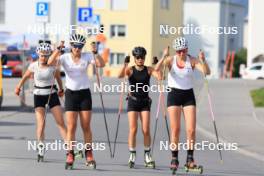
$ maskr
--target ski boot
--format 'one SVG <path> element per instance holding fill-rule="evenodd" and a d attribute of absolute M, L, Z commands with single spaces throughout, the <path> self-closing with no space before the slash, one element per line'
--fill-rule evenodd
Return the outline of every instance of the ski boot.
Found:
<path fill-rule="evenodd" d="M 75 159 L 82 158 L 84 158 L 84 154 L 83 154 L 82 150 L 78 150 L 80 151 L 77 151 L 74 153 Z"/>
<path fill-rule="evenodd" d="M 65 169 L 68 170 L 66 169 L 71 169 L 72 171 L 73 167 L 73 164 L 75 159 L 74 155 L 74 151 L 72 150 L 70 151 L 68 151 L 66 155 L 66 160 Z"/>
<path fill-rule="evenodd" d="M 94 160 L 92 150 L 85 150 L 86 165 L 87 166 L 92 169 L 96 169 L 96 161 Z"/>
<path fill-rule="evenodd" d="M 130 154 L 128 164 L 129 168 L 134 168 L 135 164 L 136 156 L 136 151 L 130 151 Z"/>
<path fill-rule="evenodd" d="M 155 161 L 153 160 L 152 159 L 150 152 L 151 151 L 146 151 L 148 152 L 145 152 L 144 156 L 144 160 L 145 166 L 146 168 L 150 168 L 155 169 Z"/>
<path fill-rule="evenodd" d="M 185 171 L 188 172 L 190 171 L 191 172 L 202 174 L 203 172 L 203 166 L 198 165 L 200 166 L 198 166 L 196 165 L 193 158 L 191 157 L 187 158 L 187 160 L 185 166 Z"/>
<path fill-rule="evenodd" d="M 37 162 L 43 162 L 44 161 L 44 157 L 45 149 L 44 143 L 40 142 L 37 147 L 38 154 L 37 157 Z"/>
<path fill-rule="evenodd" d="M 175 175 L 177 171 L 179 166 L 179 162 L 177 158 L 172 158 L 171 163 L 170 169 L 172 170 L 172 174 Z"/>

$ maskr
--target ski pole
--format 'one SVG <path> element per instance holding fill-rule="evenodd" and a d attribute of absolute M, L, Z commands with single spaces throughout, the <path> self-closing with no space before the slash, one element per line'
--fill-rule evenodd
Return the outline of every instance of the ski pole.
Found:
<path fill-rule="evenodd" d="M 103 111 L 103 114 L 105 126 L 106 130 L 107 138 L 108 143 L 110 152 L 110 157 L 112 157 L 112 152 L 110 140 L 108 127 L 107 122 L 105 111 L 105 109 L 103 99 L 102 93 L 103 92 L 99 91 L 100 98 Z M 99 75 L 95 60 L 95 55 L 93 52 L 94 66 L 94 67 L 96 75 L 97 83 L 100 88 L 101 85 L 100 79 Z"/>
<path fill-rule="evenodd" d="M 50 102 L 51 96 L 55 83 L 55 81 L 56 71 L 59 64 L 59 60 L 58 60 L 55 66 L 55 71 L 54 69 L 52 84 L 51 86 L 49 95 L 47 103 L 45 105 L 45 111 L 44 116 L 43 123 L 41 127 L 41 131 L 40 135 L 41 133 L 40 137 L 42 137 L 46 121 L 46 118 L 48 110 L 48 106 Z M 61 47 L 65 46 L 64 45 L 64 41 L 61 42 Z"/>
<path fill-rule="evenodd" d="M 116 146 L 117 136 L 118 138 L 119 124 L 121 115 L 123 107 L 123 99 L 125 90 L 124 86 L 125 86 L 126 79 L 125 75 L 122 83 L 122 91 L 120 95 L 119 102 L 119 108 L 118 115 L 117 124 L 115 136 L 114 145 L 112 157 L 114 158 Z M 125 61 L 127 63 L 131 62 L 130 61 L 130 56 L 126 56 Z"/>
<path fill-rule="evenodd" d="M 212 100 L 209 88 L 209 83 L 207 77 L 206 79 L 206 74 L 203 66 L 203 72 L 205 84 L 205 86 L 207 90 L 208 104 L 209 104 L 210 112 L 214 128 L 214 130 L 216 138 L 217 145 L 219 146 L 220 143 L 219 140 L 218 132 L 216 124 L 215 117 L 213 110 L 212 104 Z M 220 158 L 220 162 L 223 163 L 223 161 L 221 149 L 218 148 Z M 200 51 L 201 53 L 201 50 Z"/>
<path fill-rule="evenodd" d="M 158 102 L 156 114 L 155 120 L 154 131 L 152 142 L 152 146 L 151 155 L 153 156 L 154 147 L 156 135 L 157 129 L 158 120 L 160 108 L 161 98 L 162 98 L 162 94 L 161 90 L 160 90 Z M 157 57 L 153 57 L 153 65 L 157 64 L 158 60 L 157 61 Z M 161 89 L 162 84 L 160 80 L 159 79 L 158 84 L 159 88 Z"/>

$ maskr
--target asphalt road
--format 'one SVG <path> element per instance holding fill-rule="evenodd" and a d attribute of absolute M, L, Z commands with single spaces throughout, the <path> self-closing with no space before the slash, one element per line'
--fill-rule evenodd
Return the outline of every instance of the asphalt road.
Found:
<path fill-rule="evenodd" d="M 27 92 L 26 101 L 29 107 L 25 108 L 20 108 L 19 99 L 13 95 L 13 88 L 19 79 L 4 79 L 4 99 L 3 106 L 0 112 L 0 176 L 30 176 L 65 175 L 69 176 L 96 175 L 114 175 L 119 176 L 134 175 L 170 175 L 171 171 L 169 170 L 170 160 L 170 152 L 166 150 L 159 150 L 160 146 L 160 141 L 167 141 L 167 134 L 165 128 L 164 119 L 160 116 L 155 146 L 154 155 L 156 162 L 156 170 L 144 168 L 143 155 L 143 141 L 140 128 L 138 129 L 137 142 L 137 160 L 135 169 L 129 169 L 127 163 L 129 154 L 127 146 L 128 124 L 126 113 L 122 114 L 120 124 L 116 155 L 114 159 L 110 158 L 109 150 L 107 144 L 103 116 L 98 93 L 93 93 L 93 117 L 92 121 L 93 137 L 95 142 L 99 142 L 106 143 L 106 150 L 94 152 L 97 163 L 97 170 L 89 170 L 85 165 L 84 159 L 77 159 L 73 170 L 64 170 L 65 156 L 65 151 L 47 151 L 45 158 L 45 162 L 39 164 L 36 160 L 36 152 L 27 150 L 28 141 L 35 141 L 35 121 L 32 98 L 32 94 Z M 261 137 L 264 127 L 253 124 L 254 120 L 251 113 L 254 109 L 251 104 L 249 96 L 244 94 L 249 89 L 262 86 L 262 82 L 250 81 L 246 82 L 247 87 L 241 87 L 246 83 L 240 80 L 226 81 L 213 80 L 208 82 L 212 93 L 213 106 L 220 136 L 224 140 L 230 142 L 237 142 L 240 150 L 234 151 L 223 151 L 224 163 L 220 164 L 218 151 L 211 151 L 207 149 L 202 151 L 195 151 L 195 156 L 196 162 L 204 167 L 204 175 L 220 176 L 262 176 L 264 172 L 264 161 L 259 160 L 256 156 L 263 157 L 263 137 Z M 198 99 L 197 142 L 208 141 L 215 142 L 211 119 L 208 111 L 208 102 L 206 96 L 206 91 L 200 85 L 196 91 Z M 113 145 L 115 131 L 117 118 L 119 95 L 118 93 L 103 93 L 111 141 Z M 59 132 L 50 113 L 47 117 L 46 137 L 46 141 L 50 142 L 60 139 Z M 151 127 L 152 135 L 154 125 L 158 94 L 150 94 L 153 100 L 152 109 Z M 185 164 L 186 152 L 181 150 L 179 154 L 180 160 L 180 169 L 177 175 L 194 175 L 183 171 L 183 165 Z M 105 79 L 104 84 L 116 84 L 121 81 L 114 79 Z M 181 131 L 181 142 L 185 141 L 185 130 L 183 121 Z M 82 137 L 79 125 L 77 136 L 77 140 L 81 142 Z M 245 125 L 243 127 L 238 125 L 240 121 Z M 238 94 L 242 96 L 234 97 L 230 96 Z M 244 106 L 236 104 L 242 102 Z M 246 133 L 247 129 L 251 133 Z M 252 143 L 247 142 L 252 139 Z M 250 154 L 255 154 L 253 158 Z M 244 97 L 240 100 L 238 97 Z"/>

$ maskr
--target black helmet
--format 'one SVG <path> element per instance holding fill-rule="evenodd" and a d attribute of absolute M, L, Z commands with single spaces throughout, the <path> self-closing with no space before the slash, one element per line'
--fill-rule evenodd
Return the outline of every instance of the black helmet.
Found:
<path fill-rule="evenodd" d="M 144 58 L 147 53 L 145 48 L 143 47 L 137 46 L 139 47 L 135 47 L 132 52 L 132 55 L 135 57 L 139 57 Z"/>

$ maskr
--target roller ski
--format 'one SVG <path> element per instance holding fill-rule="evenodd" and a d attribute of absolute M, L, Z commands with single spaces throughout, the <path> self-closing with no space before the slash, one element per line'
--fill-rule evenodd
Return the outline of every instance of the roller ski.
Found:
<path fill-rule="evenodd" d="M 155 168 L 155 162 L 152 158 L 150 152 L 150 151 L 146 152 L 145 151 L 144 158 L 144 163 L 146 168 L 156 169 Z"/>
<path fill-rule="evenodd" d="M 202 174 L 203 172 L 203 166 L 197 165 L 195 163 L 193 158 L 188 158 L 186 163 L 184 167 L 186 172 L 192 172 Z"/>
<path fill-rule="evenodd" d="M 171 164 L 170 168 L 172 172 L 172 175 L 175 175 L 179 167 L 179 163 L 178 159 L 174 158 L 171 160 Z"/>
<path fill-rule="evenodd" d="M 96 161 L 94 160 L 92 150 L 86 150 L 85 153 L 86 162 L 86 166 L 87 166 L 92 169 L 96 169 Z"/>
<path fill-rule="evenodd" d="M 136 151 L 130 151 L 130 154 L 128 163 L 128 167 L 130 168 L 134 168 L 135 166 L 136 155 Z"/>
<path fill-rule="evenodd" d="M 37 147 L 38 154 L 37 157 L 37 162 L 44 162 L 44 156 L 45 150 L 44 143 L 39 143 Z"/>
<path fill-rule="evenodd" d="M 75 159 L 74 152 L 72 149 L 71 151 L 67 152 L 66 156 L 66 160 L 65 169 L 68 170 L 68 169 L 72 170 L 73 169 L 74 159 Z"/>
<path fill-rule="evenodd" d="M 82 151 L 80 149 L 78 152 L 77 150 L 74 154 L 76 160 L 77 159 L 84 158 L 84 155 Z"/>

